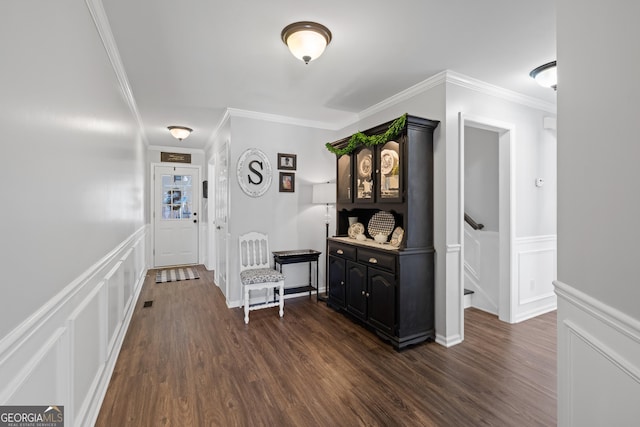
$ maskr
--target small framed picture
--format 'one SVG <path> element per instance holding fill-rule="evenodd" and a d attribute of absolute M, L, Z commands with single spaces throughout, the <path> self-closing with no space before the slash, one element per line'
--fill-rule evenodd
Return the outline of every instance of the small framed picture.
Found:
<path fill-rule="evenodd" d="M 295 173 L 281 172 L 279 174 L 279 192 L 295 192 Z"/>
<path fill-rule="evenodd" d="M 278 160 L 277 158 L 278 165 L 278 169 L 283 170 L 296 170 L 296 155 L 292 154 L 278 153 Z"/>

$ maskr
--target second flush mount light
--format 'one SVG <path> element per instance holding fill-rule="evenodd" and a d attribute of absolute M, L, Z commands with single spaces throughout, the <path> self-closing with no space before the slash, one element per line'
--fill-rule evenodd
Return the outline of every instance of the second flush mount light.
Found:
<path fill-rule="evenodd" d="M 548 87 L 557 90 L 557 65 L 555 60 L 551 62 L 547 63 L 540 66 L 531 71 L 529 75 L 539 84 L 544 87 Z"/>
<path fill-rule="evenodd" d="M 169 126 L 168 129 L 173 137 L 181 141 L 182 140 L 188 137 L 192 131 L 192 129 L 187 127 L 181 126 Z"/>

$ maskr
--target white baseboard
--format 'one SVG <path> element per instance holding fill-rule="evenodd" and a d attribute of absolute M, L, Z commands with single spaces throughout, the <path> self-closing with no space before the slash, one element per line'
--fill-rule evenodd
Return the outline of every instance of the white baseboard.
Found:
<path fill-rule="evenodd" d="M 65 406 L 65 425 L 72 426 L 93 425 L 96 419 L 141 289 L 147 269 L 146 259 L 148 224 L 137 231 L 74 280 L 9 334 L 0 340 L 0 405 L 47 405 L 56 404 Z"/>
<path fill-rule="evenodd" d="M 436 337 L 435 342 L 445 347 L 450 347 L 461 343 L 462 339 L 460 335 L 456 334 L 451 336 L 444 336 L 440 334 L 436 334 Z"/>
<path fill-rule="evenodd" d="M 527 311 L 518 312 L 515 318 L 515 323 L 521 322 L 541 315 L 555 310 L 557 309 L 557 301 L 555 297 L 547 299 L 547 304 L 540 306 L 534 308 Z"/>
<path fill-rule="evenodd" d="M 640 319 L 636 319 L 587 295 L 567 284 L 556 281 L 554 283 L 558 299 L 558 425 L 565 426 L 606 425 L 637 425 L 640 415 L 640 406 L 637 401 L 640 394 Z"/>

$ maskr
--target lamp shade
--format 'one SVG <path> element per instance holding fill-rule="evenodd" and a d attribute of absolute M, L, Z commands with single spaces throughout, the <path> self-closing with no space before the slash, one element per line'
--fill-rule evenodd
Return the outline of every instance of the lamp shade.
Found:
<path fill-rule="evenodd" d="M 332 37 L 331 32 L 324 26 L 314 22 L 305 21 L 303 22 L 297 22 L 289 25 L 282 30 L 281 37 L 284 43 L 286 44 L 293 55 L 307 64 L 311 61 L 317 59 L 324 51 L 326 47 L 330 42 Z"/>
<path fill-rule="evenodd" d="M 314 184 L 312 190 L 312 203 L 317 204 L 332 204 L 336 202 L 336 187 L 335 183 L 321 183 L 319 184 Z"/>

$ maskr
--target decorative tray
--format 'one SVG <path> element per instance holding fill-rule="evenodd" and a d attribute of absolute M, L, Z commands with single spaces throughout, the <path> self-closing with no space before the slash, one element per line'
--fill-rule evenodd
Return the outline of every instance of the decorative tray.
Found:
<path fill-rule="evenodd" d="M 368 224 L 367 230 L 368 230 L 370 236 L 374 237 L 380 233 L 384 234 L 385 236 L 389 236 L 394 228 L 395 224 L 395 220 L 393 216 L 390 212 L 384 211 L 379 211 L 373 215 Z"/>

